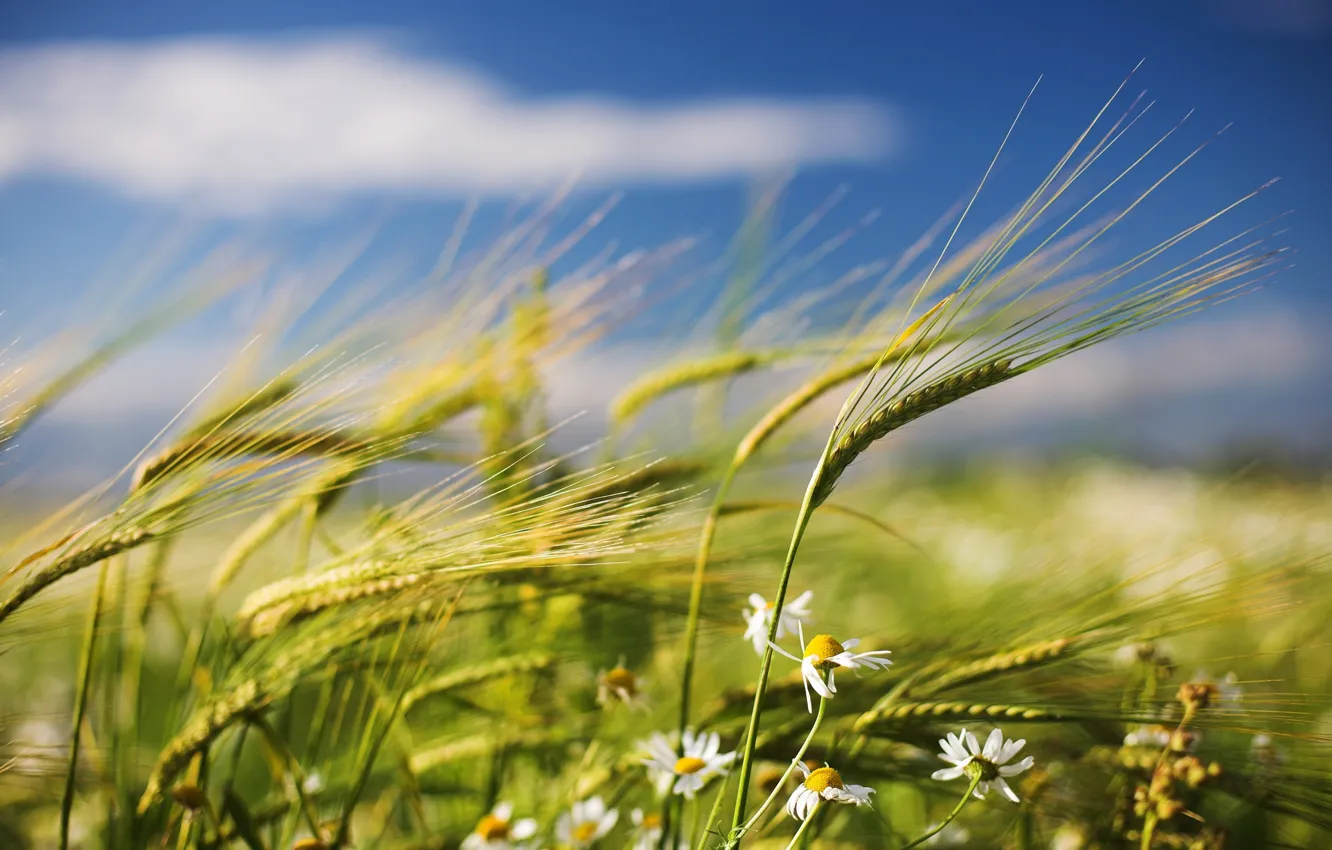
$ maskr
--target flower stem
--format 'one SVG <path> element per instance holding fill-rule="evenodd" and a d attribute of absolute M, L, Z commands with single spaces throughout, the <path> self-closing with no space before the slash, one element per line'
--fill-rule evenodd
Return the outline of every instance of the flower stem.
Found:
<path fill-rule="evenodd" d="M 812 807 L 807 816 L 787 846 L 785 850 L 793 850 L 813 822 L 816 814 L 823 803 L 819 802 Z"/>
<path fill-rule="evenodd" d="M 1145 818 L 1141 837 L 1140 850 L 1150 850 L 1152 844 L 1155 828 L 1158 822 L 1157 816 L 1155 812 L 1149 812 Z"/>
<path fill-rule="evenodd" d="M 682 747 L 684 732 L 688 726 L 698 630 L 700 620 L 705 574 L 722 508 L 740 467 L 738 463 L 732 463 L 725 471 L 703 524 L 692 579 L 689 610 L 686 628 L 678 729 L 678 735 Z"/>
<path fill-rule="evenodd" d="M 829 449 L 825 448 L 809 480 L 785 559 L 777 593 L 774 600 L 768 639 L 769 644 L 763 656 L 750 719 L 746 734 L 735 809 L 733 815 L 732 832 L 740 828 L 745 819 L 748 786 L 752 770 L 753 753 L 756 746 L 762 709 L 762 704 L 769 678 L 773 654 L 772 644 L 776 639 L 776 633 L 781 621 L 781 614 L 798 548 L 816 506 L 814 502 L 815 493 L 821 485 Z M 835 433 L 829 436 L 829 448 Z"/>
<path fill-rule="evenodd" d="M 818 731 L 824 717 L 827 699 L 820 696 L 819 707 L 812 727 L 800 749 L 778 781 L 774 789 L 755 813 L 744 825 L 743 830 L 747 831 L 752 828 L 782 790 L 797 764 L 801 762 L 807 750 Z"/>
<path fill-rule="evenodd" d="M 977 772 L 961 799 L 951 812 L 942 822 L 917 839 L 905 845 L 901 850 L 907 850 L 922 844 L 939 833 L 958 816 L 970 799 L 982 780 L 981 772 Z"/>

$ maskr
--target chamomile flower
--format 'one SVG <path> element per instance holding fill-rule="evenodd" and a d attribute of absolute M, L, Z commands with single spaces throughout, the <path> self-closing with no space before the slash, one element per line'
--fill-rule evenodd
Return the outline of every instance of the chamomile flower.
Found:
<path fill-rule="evenodd" d="M 661 840 L 663 826 L 660 814 L 649 812 L 645 813 L 642 809 L 634 808 L 631 813 L 631 818 L 635 827 L 635 842 L 633 846 L 634 850 L 657 850 Z M 688 844 L 682 836 L 677 838 L 676 845 L 676 850 L 687 850 Z"/>
<path fill-rule="evenodd" d="M 618 810 L 612 809 L 608 810 L 600 796 L 595 796 L 587 800 L 574 803 L 570 811 L 561 815 L 556 823 L 556 835 L 561 843 L 574 848 L 587 848 L 610 831 L 618 820 Z"/>
<path fill-rule="evenodd" d="M 598 688 L 597 703 L 603 707 L 608 708 L 618 700 L 632 708 L 647 710 L 648 706 L 643 690 L 646 681 L 636 675 L 625 666 L 625 660 L 622 655 L 616 666 L 609 671 L 603 670 L 598 673 L 597 680 Z"/>
<path fill-rule="evenodd" d="M 757 654 L 763 655 L 767 645 L 769 630 L 771 626 L 774 603 L 768 602 L 759 593 L 751 593 L 748 599 L 752 609 L 746 607 L 744 614 L 747 625 L 744 637 L 750 640 Z M 777 640 L 796 633 L 802 624 L 812 623 L 812 617 L 808 609 L 809 604 L 813 597 L 813 591 L 806 591 L 783 606 L 776 633 Z"/>
<path fill-rule="evenodd" d="M 819 803 L 823 801 L 854 805 L 871 805 L 870 795 L 876 791 L 869 787 L 845 783 L 839 773 L 829 765 L 811 770 L 802 762 L 795 765 L 804 776 L 804 780 L 790 796 L 785 808 L 790 817 L 804 821 Z"/>
<path fill-rule="evenodd" d="M 826 634 L 819 634 L 812 638 L 805 646 L 803 659 L 790 654 L 773 643 L 772 648 L 784 656 L 801 664 L 808 710 L 812 713 L 811 688 L 824 698 L 831 698 L 836 692 L 834 677 L 834 667 L 881 669 L 887 668 L 892 662 L 884 657 L 892 653 L 886 650 L 857 653 L 850 652 L 860 643 L 859 639 L 849 639 L 843 643 Z M 803 628 L 797 625 L 800 641 L 804 643 Z M 826 670 L 826 682 L 823 676 Z"/>
<path fill-rule="evenodd" d="M 656 783 L 659 791 L 680 794 L 691 800 L 712 776 L 725 773 L 736 756 L 736 752 L 720 753 L 720 739 L 717 733 L 695 735 L 693 731 L 688 729 L 684 733 L 682 755 L 678 755 L 668 738 L 660 733 L 655 733 L 642 745 L 651 756 L 642 761 L 656 776 Z"/>
<path fill-rule="evenodd" d="M 493 809 L 479 821 L 473 832 L 464 839 L 461 845 L 462 850 L 507 850 L 524 846 L 519 843 L 531 838 L 537 832 L 537 823 L 530 818 L 512 822 L 513 805 L 508 802 L 498 802 Z"/>
<path fill-rule="evenodd" d="M 1125 747 L 1147 747 L 1155 749 L 1162 749 L 1170 743 L 1173 730 L 1163 725 L 1140 725 L 1125 735 L 1123 742 Z"/>
<path fill-rule="evenodd" d="M 974 793 L 975 798 L 982 799 L 993 784 L 1015 804 L 1020 800 L 1004 779 L 1029 770 L 1035 761 L 1029 756 L 1014 764 L 1007 764 L 1025 745 L 1025 740 L 1006 741 L 1001 731 L 997 728 L 991 732 L 982 749 L 975 736 L 964 728 L 958 736 L 948 732 L 946 739 L 939 740 L 942 752 L 938 757 L 954 766 L 937 770 L 931 778 L 946 781 L 965 776 L 975 777 L 978 773 L 981 779 Z"/>

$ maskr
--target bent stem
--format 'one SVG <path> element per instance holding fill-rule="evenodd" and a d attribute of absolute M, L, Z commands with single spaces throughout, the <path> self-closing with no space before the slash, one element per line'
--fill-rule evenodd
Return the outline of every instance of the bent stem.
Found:
<path fill-rule="evenodd" d="M 819 707 L 813 725 L 804 742 L 776 784 L 773 790 L 755 813 L 746 823 L 742 829 L 746 832 L 755 825 L 782 790 L 798 763 L 800 763 L 818 731 L 824 717 L 827 699 L 820 696 Z"/>
<path fill-rule="evenodd" d="M 819 802 L 814 805 L 801 825 L 788 844 L 785 850 L 792 850 L 796 848 L 801 839 L 814 821 L 816 815 L 823 803 Z"/>
<path fill-rule="evenodd" d="M 951 823 L 960 813 L 969 801 L 982 780 L 982 775 L 978 770 L 973 777 L 969 786 L 959 802 L 944 820 L 919 838 L 905 845 L 901 850 L 909 850 L 922 844 L 935 836 Z"/>
<path fill-rule="evenodd" d="M 739 829 L 744 821 L 748 786 L 752 770 L 753 755 L 756 745 L 763 700 L 768 682 L 773 655 L 772 643 L 776 640 L 782 610 L 798 548 L 816 505 L 814 499 L 822 483 L 825 464 L 836 434 L 835 428 L 809 480 L 785 559 L 778 589 L 773 605 L 772 617 L 767 638 L 768 642 L 763 658 L 746 735 L 735 808 L 731 828 L 733 832 Z"/>

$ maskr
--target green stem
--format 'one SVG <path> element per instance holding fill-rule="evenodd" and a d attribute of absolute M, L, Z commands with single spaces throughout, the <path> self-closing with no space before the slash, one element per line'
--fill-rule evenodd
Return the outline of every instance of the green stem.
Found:
<path fill-rule="evenodd" d="M 801 540 L 815 508 L 814 495 L 820 485 L 829 450 L 825 448 L 811 476 L 804 495 L 783 566 L 779 587 L 773 605 L 772 620 L 769 627 L 768 646 L 764 653 L 749 723 L 746 734 L 736 805 L 733 816 L 732 831 L 738 830 L 745 819 L 745 805 L 762 710 L 762 704 L 769 678 L 773 652 L 771 644 L 776 640 L 776 634 L 795 559 Z M 836 429 L 829 437 L 830 446 Z"/>
<path fill-rule="evenodd" d="M 814 723 L 804 742 L 778 781 L 774 789 L 755 813 L 746 823 L 743 829 L 747 831 L 752 828 L 767 809 L 780 794 L 795 768 L 802 760 L 819 729 L 825 714 L 827 699 L 820 696 L 819 706 Z"/>
<path fill-rule="evenodd" d="M 689 721 L 693 676 L 695 666 L 696 648 L 706 569 L 722 508 L 739 469 L 739 464 L 730 464 L 724 474 L 703 525 L 692 578 L 690 604 L 685 636 L 685 645 L 681 689 L 680 714 L 677 730 L 682 747 L 684 733 Z"/>
<path fill-rule="evenodd" d="M 59 850 L 67 850 L 69 843 L 69 828 L 76 787 L 76 778 L 81 737 L 81 728 L 86 714 L 97 634 L 102 610 L 109 566 L 104 560 L 99 569 L 97 584 L 89 614 L 81 652 L 80 670 L 71 733 L 70 756 L 62 798 L 59 825 Z"/>
<path fill-rule="evenodd" d="M 705 834 L 712 835 L 716 832 L 721 816 L 722 804 L 728 793 L 734 775 L 734 771 L 728 771 L 713 801 L 705 828 Z"/>
<path fill-rule="evenodd" d="M 1152 844 L 1155 828 L 1158 822 L 1158 818 L 1155 812 L 1149 812 L 1145 818 L 1141 837 L 1140 850 L 1150 850 Z"/>
<path fill-rule="evenodd" d="M 806 818 L 788 844 L 785 850 L 793 850 L 798 844 L 800 840 L 812 824 L 816 815 L 822 804 L 820 801 L 811 809 Z"/>
<path fill-rule="evenodd" d="M 901 850 L 909 850 L 922 844 L 935 836 L 951 823 L 960 813 L 969 801 L 982 780 L 982 775 L 978 770 L 966 791 L 959 802 L 944 820 L 919 838 L 905 845 Z"/>
<path fill-rule="evenodd" d="M 303 506 L 301 512 L 297 546 L 293 563 L 292 574 L 297 575 L 304 574 L 308 569 L 311 551 L 314 540 L 316 526 L 318 522 L 318 501 L 317 497 L 310 497 Z"/>

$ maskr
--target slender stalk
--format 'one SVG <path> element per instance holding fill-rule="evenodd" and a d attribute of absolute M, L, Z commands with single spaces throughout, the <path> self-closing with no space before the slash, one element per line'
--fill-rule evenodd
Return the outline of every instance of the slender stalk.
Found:
<path fill-rule="evenodd" d="M 728 793 L 734 775 L 734 771 L 728 771 L 715 797 L 704 829 L 706 834 L 714 834 L 721 816 L 722 804 Z M 695 834 L 694 838 L 696 843 L 699 836 Z M 696 846 L 692 842 L 690 846 Z"/>
<path fill-rule="evenodd" d="M 1158 822 L 1157 814 L 1153 811 L 1149 811 L 1145 818 L 1141 837 L 1140 850 L 1150 850 L 1154 835 L 1155 828 Z"/>
<path fill-rule="evenodd" d="M 922 844 L 937 835 L 957 817 L 969 801 L 982 779 L 982 775 L 978 770 L 973 777 L 969 786 L 959 802 L 944 820 L 919 838 L 905 845 L 901 850 L 909 850 Z"/>
<path fill-rule="evenodd" d="M 318 520 L 318 500 L 312 497 L 306 501 L 301 510 L 297 544 L 293 564 L 292 573 L 296 575 L 307 573 L 310 557 L 310 552 L 315 534 L 315 530 Z"/>
<path fill-rule="evenodd" d="M 755 696 L 745 740 L 735 809 L 733 814 L 732 831 L 738 829 L 745 820 L 745 805 L 762 710 L 762 704 L 769 678 L 773 652 L 771 644 L 776 640 L 776 634 L 797 551 L 815 507 L 814 499 L 823 482 L 823 472 L 836 433 L 835 428 L 829 438 L 828 446 L 822 453 L 808 483 L 785 559 L 777 593 L 774 602 L 768 637 L 769 644 L 764 654 L 756 687 Z"/>
<path fill-rule="evenodd" d="M 797 764 L 801 762 L 807 750 L 817 733 L 824 717 L 827 699 L 820 696 L 819 707 L 813 725 L 805 740 L 772 791 L 752 817 L 746 823 L 743 828 L 746 832 L 755 825 L 759 819 L 781 792 L 785 784 L 790 777 Z"/>
<path fill-rule="evenodd" d="M 728 467 L 719 483 L 717 491 L 703 525 L 692 578 L 689 613 L 686 627 L 679 721 L 677 731 L 682 747 L 684 733 L 689 721 L 693 676 L 695 667 L 697 636 L 701 612 L 705 573 L 721 512 L 739 468 L 739 464 L 733 464 Z"/>
<path fill-rule="evenodd" d="M 822 804 L 821 802 L 815 804 L 787 846 L 785 850 L 792 850 L 796 848 L 801 839 L 814 821 L 815 816 L 818 812 Z"/>
<path fill-rule="evenodd" d="M 103 561 L 99 570 L 96 588 L 88 617 L 81 653 L 80 669 L 71 734 L 70 756 L 61 804 L 59 827 L 59 850 L 67 850 L 69 846 L 69 832 L 70 820 L 75 793 L 76 779 L 82 727 L 87 708 L 89 687 L 92 675 L 97 633 L 100 621 L 108 573 L 108 563 Z"/>

